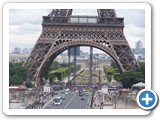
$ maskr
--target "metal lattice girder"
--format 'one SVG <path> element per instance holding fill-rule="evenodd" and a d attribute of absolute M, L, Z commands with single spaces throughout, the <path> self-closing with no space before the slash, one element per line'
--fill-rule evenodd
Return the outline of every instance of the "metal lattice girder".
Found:
<path fill-rule="evenodd" d="M 116 13 L 114 9 L 97 9 L 98 15 L 100 17 L 116 17 Z"/>
<path fill-rule="evenodd" d="M 99 17 L 91 16 L 71 16 L 72 9 L 55 9 L 47 16 L 43 17 L 43 21 L 42 26 L 43 27 L 42 32 L 26 62 L 22 65 L 27 69 L 28 73 L 27 78 L 34 81 L 38 84 L 40 79 L 47 76 L 48 71 L 51 64 L 56 57 L 62 52 L 72 47 L 79 46 L 91 46 L 100 49 L 108 54 L 114 59 L 118 66 L 121 72 L 132 69 L 137 69 L 139 66 L 135 58 L 125 37 L 123 33 L 124 24 L 123 23 L 123 18 L 119 18 L 117 17 L 114 9 L 97 9 Z M 73 19 L 78 21 L 71 22 Z M 85 22 L 80 20 L 86 20 Z M 90 20 L 94 20 L 90 22 Z"/>

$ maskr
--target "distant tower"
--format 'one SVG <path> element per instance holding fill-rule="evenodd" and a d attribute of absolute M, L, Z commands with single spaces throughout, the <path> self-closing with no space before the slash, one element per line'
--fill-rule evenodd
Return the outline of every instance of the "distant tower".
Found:
<path fill-rule="evenodd" d="M 142 49 L 143 47 L 143 42 L 140 40 L 139 39 L 136 43 L 136 49 Z"/>
<path fill-rule="evenodd" d="M 14 52 L 12 53 L 16 54 L 20 54 L 21 52 L 21 48 L 15 47 L 14 50 Z"/>
<path fill-rule="evenodd" d="M 78 47 L 80 46 L 76 47 L 76 55 L 79 56 L 80 56 L 80 47 Z M 71 48 L 70 51 L 70 55 L 72 55 L 73 57 L 74 53 L 74 48 Z"/>

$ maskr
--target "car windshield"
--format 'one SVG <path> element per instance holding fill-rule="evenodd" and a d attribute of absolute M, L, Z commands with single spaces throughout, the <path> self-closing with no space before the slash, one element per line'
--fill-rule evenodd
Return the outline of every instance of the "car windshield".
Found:
<path fill-rule="evenodd" d="M 55 102 L 60 102 L 60 99 L 55 99 Z"/>

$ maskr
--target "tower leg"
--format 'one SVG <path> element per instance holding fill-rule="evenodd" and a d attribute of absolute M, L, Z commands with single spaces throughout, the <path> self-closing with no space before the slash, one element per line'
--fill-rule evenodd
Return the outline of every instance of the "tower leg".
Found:
<path fill-rule="evenodd" d="M 68 83 L 70 80 L 70 47 L 68 50 Z"/>
<path fill-rule="evenodd" d="M 93 47 L 90 47 L 90 64 L 89 68 L 90 76 L 90 83 L 89 81 L 90 85 L 92 85 L 92 72 L 93 62 L 93 58 L 92 60 L 93 56 Z"/>
<path fill-rule="evenodd" d="M 75 87 L 76 77 L 76 55 L 77 51 L 75 46 L 74 49 L 74 85 Z"/>

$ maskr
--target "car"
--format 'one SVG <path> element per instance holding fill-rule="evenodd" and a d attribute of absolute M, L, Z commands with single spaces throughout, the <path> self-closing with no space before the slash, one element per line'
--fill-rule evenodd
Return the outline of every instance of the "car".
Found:
<path fill-rule="evenodd" d="M 89 96 L 89 93 L 86 93 L 86 96 Z"/>
<path fill-rule="evenodd" d="M 76 93 L 78 93 L 78 90 L 75 90 Z"/>
<path fill-rule="evenodd" d="M 57 96 L 54 100 L 54 105 L 58 106 L 56 105 L 60 106 L 62 104 L 62 100 L 60 96 L 58 98 Z"/>
<path fill-rule="evenodd" d="M 85 98 L 81 98 L 81 100 L 85 100 Z"/>
<path fill-rule="evenodd" d="M 63 89 L 62 94 L 65 94 L 65 90 L 64 91 Z"/>
<path fill-rule="evenodd" d="M 69 93 L 65 91 L 65 95 L 67 95 Z"/>
<path fill-rule="evenodd" d="M 66 99 L 65 98 L 65 94 L 62 94 L 61 97 L 62 100 Z"/>
<path fill-rule="evenodd" d="M 83 96 L 84 94 L 83 93 L 79 93 L 79 96 Z"/>
<path fill-rule="evenodd" d="M 80 95 L 78 96 L 83 96 L 84 92 L 83 94 L 83 89 L 79 89 L 78 94 Z"/>
<path fill-rule="evenodd" d="M 65 88 L 65 92 L 68 92 L 69 91 L 68 87 L 66 90 Z"/>

